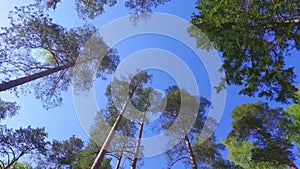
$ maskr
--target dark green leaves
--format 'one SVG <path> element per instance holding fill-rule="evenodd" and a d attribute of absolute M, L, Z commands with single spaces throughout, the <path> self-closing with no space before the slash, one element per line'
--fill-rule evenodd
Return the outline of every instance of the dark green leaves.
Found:
<path fill-rule="evenodd" d="M 11 117 L 17 114 L 19 109 L 20 109 L 20 106 L 17 105 L 16 102 L 7 102 L 0 99 L 0 121 L 6 118 L 7 117 Z"/>
<path fill-rule="evenodd" d="M 46 152 L 46 147 L 49 143 L 45 140 L 47 136 L 47 133 L 46 133 L 44 128 L 38 128 L 34 129 L 30 127 L 17 129 L 16 130 L 10 129 L 8 129 L 4 126 L 0 126 L 0 156 L 5 157 L 0 159 L 0 165 L 4 166 L 8 168 L 9 168 L 22 157 L 26 154 L 36 155 L 41 154 L 45 154 Z"/>
<path fill-rule="evenodd" d="M 290 1 L 264 1 L 250 0 L 252 1 L 238 0 L 231 1 L 223 0 L 219 1 L 213 0 L 204 0 L 199 2 L 198 6 L 199 14 L 194 14 L 191 22 L 203 31 L 206 36 L 211 40 L 217 49 L 221 51 L 224 59 L 224 67 L 226 74 L 226 80 L 228 84 L 244 86 L 240 94 L 263 97 L 280 102 L 287 103 L 296 98 L 294 94 L 297 89 L 294 85 L 294 80 L 295 76 L 293 67 L 286 67 L 285 62 L 289 55 L 292 49 L 299 49 L 300 46 L 299 41 L 300 37 L 299 24 L 299 12 L 296 7 L 298 2 Z M 199 47 L 207 48 L 208 46 L 199 41 L 202 39 L 197 35 L 193 34 L 193 28 L 188 31 L 197 39 Z"/>
<path fill-rule="evenodd" d="M 273 109 L 269 108 L 268 104 L 259 102 L 254 104 L 244 104 L 236 107 L 232 113 L 233 122 L 232 123 L 232 130 L 224 142 L 231 152 L 230 157 L 232 161 L 239 165 L 243 166 L 247 166 L 247 168 L 251 168 L 253 166 L 253 162 L 257 162 L 264 166 L 268 165 L 273 166 L 280 167 L 284 165 L 292 167 L 294 165 L 295 155 L 292 150 L 293 150 L 293 146 L 292 142 L 285 137 L 289 130 L 287 126 L 292 124 L 284 121 L 286 120 L 282 113 L 282 109 Z M 244 154 L 235 154 L 238 152 L 242 152 Z"/>

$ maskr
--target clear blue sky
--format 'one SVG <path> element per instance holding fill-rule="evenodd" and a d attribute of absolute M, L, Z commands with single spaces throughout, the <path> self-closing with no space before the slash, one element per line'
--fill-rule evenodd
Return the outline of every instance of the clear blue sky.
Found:
<path fill-rule="evenodd" d="M 22 106 L 19 115 L 1 122 L 11 128 L 25 127 L 29 125 L 36 127 L 40 127 L 45 126 L 50 140 L 55 139 L 61 140 L 66 139 L 73 135 L 81 138 L 87 142 L 88 136 L 81 126 L 78 120 L 74 109 L 71 90 L 63 95 L 64 102 L 63 106 L 53 109 L 47 111 L 42 108 L 40 101 L 36 100 L 32 95 L 22 96 L 18 99 L 12 94 L 8 92 L 1 93 L 0 96 L 3 100 L 12 101 L 16 101 Z M 127 40 L 121 43 L 116 46 L 121 57 L 123 59 L 130 54 L 138 50 L 148 48 L 161 48 L 171 51 L 181 57 L 193 54 L 178 43 L 167 38 L 154 36 L 135 37 Z M 231 121 L 230 114 L 235 106 L 245 103 L 251 102 L 264 101 L 263 99 L 253 98 L 238 95 L 239 87 L 230 86 L 227 90 L 227 99 L 225 108 L 221 122 L 216 131 L 218 141 L 226 137 L 231 128 L 230 125 Z M 72 27 L 81 26 L 86 22 L 79 19 L 74 8 L 73 0 L 62 0 L 55 11 L 51 10 L 49 12 L 54 18 L 55 22 L 67 27 Z M 189 21 L 191 15 L 195 10 L 194 1 L 172 0 L 164 6 L 160 6 L 154 11 L 169 13 L 180 17 Z M 118 18 L 128 14 L 128 10 L 124 8 L 124 2 L 119 2 L 116 6 L 106 9 L 104 14 L 89 22 L 93 23 L 98 28 Z M 189 66 L 197 76 L 197 80 L 200 88 L 201 95 L 210 99 L 209 92 L 210 94 L 208 78 L 207 74 L 201 62 L 194 62 L 190 60 Z M 9 10 L 13 10 L 14 6 L 24 5 L 24 1 L 17 0 L 1 1 L 0 10 L 0 26 L 8 26 L 7 14 Z M 162 168 L 166 163 L 164 156 L 162 155 L 157 157 L 145 158 L 143 168 L 147 169 Z M 300 60 L 299 53 L 294 52 L 292 56 L 286 60 L 287 66 L 294 66 L 298 76 L 296 80 L 299 85 L 300 79 Z M 103 95 L 107 82 L 98 81 L 97 86 L 97 101 L 100 107 L 105 107 L 105 98 Z M 161 88 L 170 84 L 172 81 L 160 73 L 153 82 L 153 87 Z M 178 163 L 173 169 L 185 168 L 183 165 Z M 276 106 L 276 103 L 272 103 L 271 106 Z M 143 43 L 146 39 L 148 43 Z M 159 43 L 155 42 L 159 39 Z"/>

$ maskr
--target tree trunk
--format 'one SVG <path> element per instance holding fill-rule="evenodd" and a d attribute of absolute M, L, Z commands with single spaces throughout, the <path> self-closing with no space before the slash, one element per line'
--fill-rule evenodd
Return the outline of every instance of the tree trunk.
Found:
<path fill-rule="evenodd" d="M 33 74 L 34 75 L 29 75 L 25 77 L 20 78 L 15 80 L 7 81 L 9 82 L 4 82 L 0 84 L 0 92 L 3 91 L 19 86 L 32 81 L 49 75 L 69 68 L 75 66 L 75 63 L 70 63 L 72 64 L 69 64 L 52 68 L 48 70 Z"/>
<path fill-rule="evenodd" d="M 189 155 L 189 159 L 192 167 L 192 169 L 197 169 L 197 166 L 195 158 L 193 152 L 192 147 L 189 140 L 188 136 L 186 135 L 184 139 L 184 140 L 186 144 Z"/>
<path fill-rule="evenodd" d="M 121 164 L 121 162 L 123 155 L 122 156 L 123 152 L 118 159 L 117 164 L 115 168 L 115 169 L 119 169 Z"/>
<path fill-rule="evenodd" d="M 292 162 L 291 161 L 288 165 L 290 167 L 292 168 L 290 169 L 298 169 L 298 167 Z"/>
<path fill-rule="evenodd" d="M 138 86 L 139 86 L 143 79 L 139 79 L 135 85 L 133 90 L 128 99 L 122 108 L 116 120 L 107 137 L 101 149 L 96 158 L 94 161 L 93 165 L 92 165 L 91 169 L 98 169 L 100 166 L 103 160 L 106 153 L 107 153 L 106 149 L 110 146 L 111 140 L 113 139 L 115 132 L 121 121 L 123 115 L 126 109 L 129 102 L 131 101 L 132 97 L 136 90 Z"/>
<path fill-rule="evenodd" d="M 141 124 L 140 128 L 137 142 L 135 151 L 134 156 L 134 158 L 132 164 L 131 169 L 136 169 L 137 162 L 138 160 L 139 152 L 141 141 L 143 130 L 145 118 L 146 112 L 144 112 L 143 115 Z"/>
<path fill-rule="evenodd" d="M 126 142 L 125 140 L 119 156 L 116 167 L 115 168 L 115 169 L 119 169 L 120 167 L 124 152 L 126 144 Z"/>
<path fill-rule="evenodd" d="M 105 155 L 107 152 L 106 150 L 109 146 L 114 136 L 116 130 L 119 125 L 120 122 L 129 102 L 128 100 L 122 108 L 116 120 L 107 137 L 102 147 L 95 160 L 94 161 L 93 165 L 92 165 L 91 169 L 98 169 L 100 166 L 103 160 Z"/>

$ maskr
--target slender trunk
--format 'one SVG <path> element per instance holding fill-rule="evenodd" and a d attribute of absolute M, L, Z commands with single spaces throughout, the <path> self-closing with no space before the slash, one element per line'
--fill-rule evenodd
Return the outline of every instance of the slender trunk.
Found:
<path fill-rule="evenodd" d="M 189 155 L 189 159 L 192 167 L 192 169 L 197 169 L 197 166 L 194 154 L 193 153 L 192 147 L 189 140 L 188 136 L 186 135 L 184 139 L 184 140 L 186 144 Z"/>
<path fill-rule="evenodd" d="M 144 112 L 143 115 L 140 128 L 137 142 L 135 151 L 134 158 L 132 164 L 131 169 L 136 169 L 137 162 L 138 160 L 139 152 L 141 141 L 143 130 L 145 118 L 146 112 Z"/>
<path fill-rule="evenodd" d="M 122 156 L 123 152 L 119 157 L 117 163 L 117 164 L 115 168 L 115 169 L 119 169 L 121 164 L 121 162 L 123 155 Z"/>
<path fill-rule="evenodd" d="M 22 151 L 18 156 L 11 161 L 8 165 L 3 168 L 5 169 L 10 169 L 22 156 L 26 153 Z"/>
<path fill-rule="evenodd" d="M 119 156 L 116 167 L 115 168 L 115 169 L 119 169 L 120 167 L 124 152 L 126 144 L 126 142 L 125 140 Z"/>
<path fill-rule="evenodd" d="M 49 75 L 69 68 L 75 66 L 75 63 L 71 63 L 66 65 L 60 66 L 44 71 L 30 75 L 15 80 L 7 81 L 9 82 L 4 82 L 0 84 L 0 92 L 3 91 L 19 86 L 32 81 Z"/>
<path fill-rule="evenodd" d="M 129 102 L 128 100 L 122 108 L 117 118 L 108 135 L 102 147 L 95 160 L 94 161 L 93 165 L 92 165 L 91 169 L 98 169 L 100 166 L 103 160 L 105 155 L 107 152 L 106 150 L 109 146 L 114 136 L 116 130 L 119 125 L 120 122 Z"/>
<path fill-rule="evenodd" d="M 106 153 L 107 153 L 106 149 L 110 146 L 111 141 L 113 138 L 116 130 L 120 123 L 124 113 L 127 107 L 127 106 L 131 100 L 132 97 L 138 86 L 139 86 L 143 79 L 139 79 L 136 85 L 132 91 L 128 99 L 122 108 L 117 118 L 108 135 L 101 149 L 93 163 L 91 169 L 96 169 L 100 168 L 100 166 L 103 160 Z"/>

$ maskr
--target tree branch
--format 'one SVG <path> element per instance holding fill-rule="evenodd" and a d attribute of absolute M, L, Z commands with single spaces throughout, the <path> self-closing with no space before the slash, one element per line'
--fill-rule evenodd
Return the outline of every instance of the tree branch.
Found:
<path fill-rule="evenodd" d="M 174 166 L 176 162 L 177 164 L 177 162 L 186 158 L 189 159 L 189 157 L 182 157 L 180 158 L 179 158 L 176 160 L 172 162 L 172 164 L 167 168 L 170 169 L 173 167 L 173 164 Z"/>

